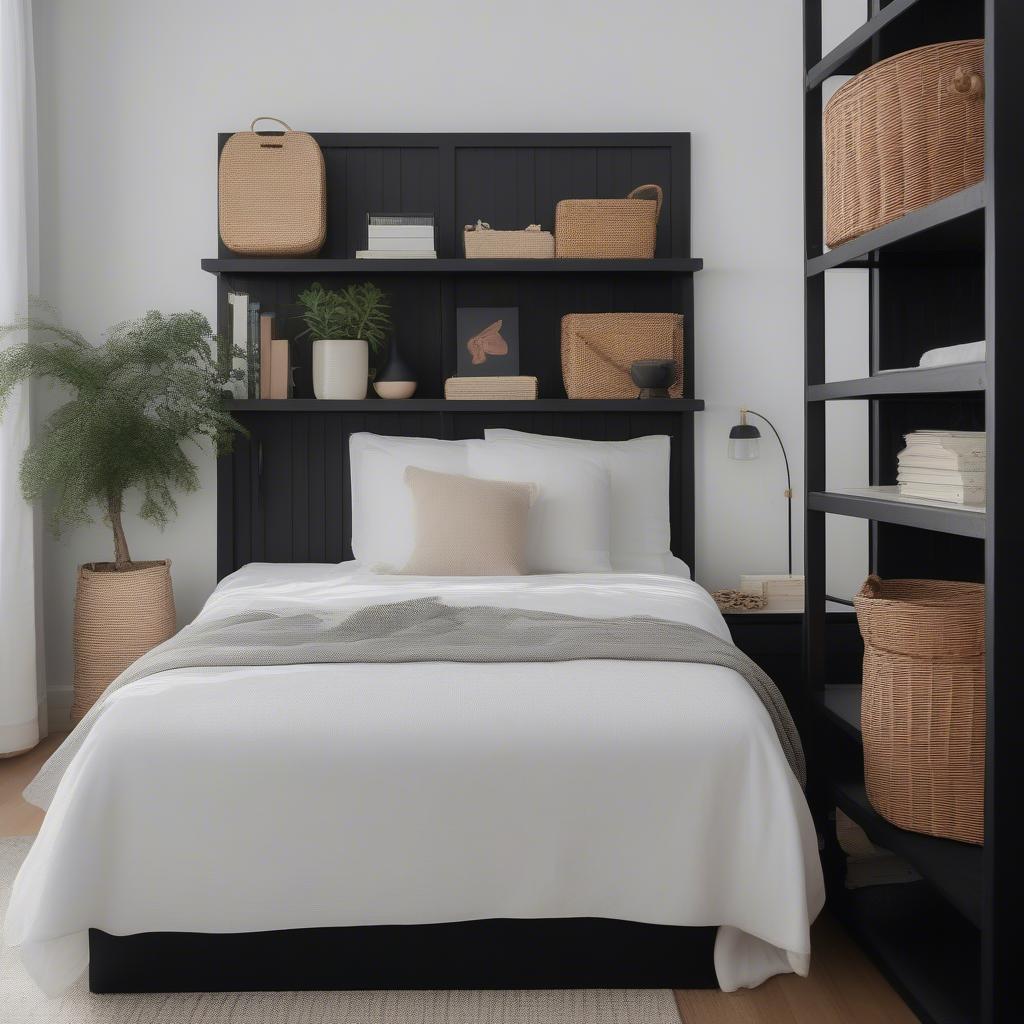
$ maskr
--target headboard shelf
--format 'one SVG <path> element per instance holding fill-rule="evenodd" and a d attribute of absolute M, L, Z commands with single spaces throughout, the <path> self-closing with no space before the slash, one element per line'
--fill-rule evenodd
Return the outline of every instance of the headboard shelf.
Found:
<path fill-rule="evenodd" d="M 240 291 L 276 315 L 275 336 L 291 340 L 295 397 L 287 400 L 233 400 L 227 406 L 247 432 L 218 463 L 218 578 L 250 562 L 336 562 L 351 557 L 351 504 L 347 440 L 354 431 L 445 439 L 483 438 L 486 428 L 505 427 L 535 433 L 609 442 L 657 434 L 671 437 L 670 498 L 671 551 L 694 566 L 694 415 L 705 407 L 694 395 L 694 280 L 704 261 L 690 255 L 690 137 L 687 133 L 515 134 L 360 134 L 314 133 L 324 155 L 327 190 L 327 235 L 321 252 L 313 258 L 242 258 L 219 243 L 216 258 L 202 260 L 202 268 L 216 276 L 218 331 L 227 335 L 232 324 L 228 293 Z M 419 385 L 410 400 L 321 401 L 313 398 L 311 341 L 302 335 L 296 296 L 319 278 L 330 288 L 360 280 L 372 281 L 389 294 L 395 338 Z M 567 312 L 676 312 L 683 317 L 683 397 L 679 399 L 568 400 L 561 377 L 561 321 Z M 463 259 L 462 226 L 484 220 L 497 229 L 554 225 L 556 204 L 563 198 L 616 197 L 648 182 L 661 186 L 664 196 L 653 259 Z M 538 377 L 538 399 L 526 401 L 445 401 L 443 381 L 457 373 L 457 309 L 474 305 L 519 308 L 519 373 Z M 434 213 L 437 260 L 353 259 L 367 243 L 367 212 Z"/>
<path fill-rule="evenodd" d="M 415 412 L 431 412 L 449 414 L 465 414 L 483 411 L 532 413 L 547 412 L 575 413 L 624 412 L 633 415 L 674 413 L 685 414 L 704 410 L 704 401 L 700 399 L 658 399 L 594 400 L 572 399 L 498 400 L 414 399 L 384 400 L 380 399 L 346 400 L 295 399 L 281 400 L 232 400 L 225 402 L 226 408 L 233 411 L 296 413 L 350 412 L 390 415 Z"/>
<path fill-rule="evenodd" d="M 690 274 L 703 269 L 703 260 L 698 258 L 624 259 L 465 259 L 461 258 L 401 259 L 265 258 L 205 258 L 201 262 L 202 269 L 210 273 L 265 274 L 437 274 L 556 274 L 577 273 L 652 274 Z"/>

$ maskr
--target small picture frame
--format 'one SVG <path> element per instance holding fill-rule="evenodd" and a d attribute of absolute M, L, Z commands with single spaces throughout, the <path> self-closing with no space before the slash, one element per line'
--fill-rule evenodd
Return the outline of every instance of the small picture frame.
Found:
<path fill-rule="evenodd" d="M 519 319 L 517 307 L 458 307 L 457 312 L 457 376 L 462 377 L 501 376 L 519 376 Z"/>

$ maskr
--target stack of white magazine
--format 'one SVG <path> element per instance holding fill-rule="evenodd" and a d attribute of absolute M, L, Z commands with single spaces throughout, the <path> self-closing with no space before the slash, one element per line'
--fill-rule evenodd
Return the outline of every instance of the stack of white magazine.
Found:
<path fill-rule="evenodd" d="M 356 259 L 436 259 L 434 218 L 432 214 L 369 214 L 367 220 L 368 248 L 356 252 Z"/>
<path fill-rule="evenodd" d="M 961 431 L 921 430 L 905 435 L 906 446 L 898 455 L 898 482 L 900 494 L 907 497 L 934 500 L 966 505 L 981 505 L 985 503 L 986 489 L 986 434 L 982 431 Z"/>

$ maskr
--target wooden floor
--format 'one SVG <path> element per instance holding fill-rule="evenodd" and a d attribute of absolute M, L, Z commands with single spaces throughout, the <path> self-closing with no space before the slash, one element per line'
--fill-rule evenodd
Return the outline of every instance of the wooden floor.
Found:
<path fill-rule="evenodd" d="M 676 997 L 685 1024 L 911 1024 L 917 1019 L 839 926 L 825 912 L 814 926 L 812 943 L 814 952 L 810 977 L 803 979 L 790 975 L 776 977 L 756 989 L 729 994 L 713 991 L 678 991 Z M 0 836 L 36 834 L 43 818 L 42 812 L 24 802 L 19 794 L 64 736 L 53 735 L 27 754 L 0 760 Z"/>

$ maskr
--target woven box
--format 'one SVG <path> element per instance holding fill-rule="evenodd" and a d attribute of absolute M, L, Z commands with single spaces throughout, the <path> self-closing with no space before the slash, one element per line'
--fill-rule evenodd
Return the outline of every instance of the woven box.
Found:
<path fill-rule="evenodd" d="M 220 155 L 218 176 L 219 229 L 224 246 L 236 253 L 253 256 L 304 256 L 318 253 L 326 238 L 326 192 L 324 159 L 318 144 L 308 133 L 292 131 L 281 121 L 286 130 L 283 134 L 262 134 L 254 131 L 256 122 L 274 118 L 256 118 L 247 132 L 234 133 L 226 142 Z"/>
<path fill-rule="evenodd" d="M 942 43 L 910 50 L 877 63 L 843 85 L 825 107 L 823 128 L 826 210 L 825 239 L 831 248 L 974 184 L 984 177 L 983 39 Z"/>
<path fill-rule="evenodd" d="M 659 185 L 643 185 L 635 189 L 624 199 L 568 199 L 557 202 L 555 224 L 555 256 L 565 258 L 629 258 L 652 259 L 655 251 L 657 223 L 662 208 L 663 192 Z M 640 193 L 653 192 L 653 198 L 641 198 Z"/>
<path fill-rule="evenodd" d="M 669 391 L 671 397 L 681 397 L 683 377 L 683 316 L 673 313 L 575 313 L 563 316 L 561 332 L 561 354 L 564 387 L 569 398 L 594 399 L 638 398 L 639 390 L 631 379 L 629 371 L 633 362 L 642 359 L 672 359 L 677 368 L 676 378 Z"/>
<path fill-rule="evenodd" d="M 479 220 L 476 225 L 467 225 L 464 229 L 464 245 L 466 258 L 506 258 L 549 259 L 555 256 L 555 238 L 550 232 L 541 230 L 540 225 L 532 225 L 522 230 L 496 230 Z"/>
<path fill-rule="evenodd" d="M 898 827 L 981 845 L 984 837 L 985 686 L 984 663 L 984 588 L 981 584 L 928 580 L 882 580 L 870 575 L 853 600 L 865 648 L 861 707 L 865 784 L 869 800 L 878 813 Z"/>

